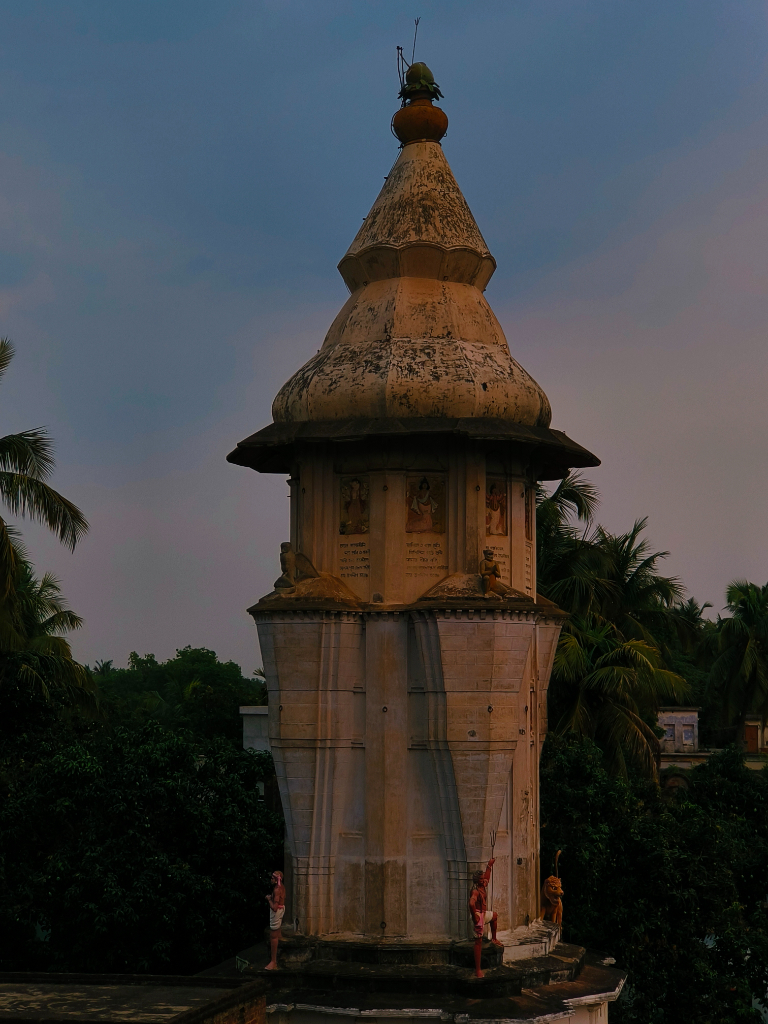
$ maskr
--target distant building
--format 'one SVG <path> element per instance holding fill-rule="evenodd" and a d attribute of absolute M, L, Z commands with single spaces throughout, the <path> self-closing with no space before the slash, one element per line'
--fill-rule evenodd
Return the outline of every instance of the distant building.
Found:
<path fill-rule="evenodd" d="M 659 742 L 661 750 L 660 766 L 662 770 L 674 768 L 684 770 L 704 762 L 713 751 L 699 749 L 699 731 L 698 714 L 700 709 L 696 707 L 661 707 L 658 714 L 658 724 L 665 731 Z M 745 727 L 745 762 L 748 767 L 759 771 L 765 763 L 764 755 L 768 754 L 768 729 L 759 717 L 747 717 Z"/>
<path fill-rule="evenodd" d="M 745 722 L 745 746 L 747 754 L 768 753 L 768 728 L 759 716 L 754 717 L 748 717 Z"/>
<path fill-rule="evenodd" d="M 665 730 L 665 734 L 660 740 L 662 753 L 692 753 L 698 751 L 698 716 L 699 708 L 673 707 L 662 707 L 659 711 L 658 720 L 659 726 Z"/>
<path fill-rule="evenodd" d="M 239 710 L 243 724 L 243 748 L 270 751 L 268 706 L 241 706 Z"/>

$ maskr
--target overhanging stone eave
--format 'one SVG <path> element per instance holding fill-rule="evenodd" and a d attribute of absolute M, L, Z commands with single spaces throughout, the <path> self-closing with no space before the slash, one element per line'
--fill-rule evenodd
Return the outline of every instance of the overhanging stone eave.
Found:
<path fill-rule="evenodd" d="M 272 423 L 240 442 L 227 457 L 227 462 L 267 473 L 291 472 L 297 444 L 340 443 L 349 444 L 363 440 L 385 440 L 432 437 L 462 437 L 473 440 L 523 446 L 529 460 L 537 464 L 539 480 L 560 479 L 572 468 L 592 468 L 600 465 L 600 460 L 561 431 L 545 427 L 530 426 L 497 419 L 469 418 L 425 418 L 355 419 L 284 423 Z"/>

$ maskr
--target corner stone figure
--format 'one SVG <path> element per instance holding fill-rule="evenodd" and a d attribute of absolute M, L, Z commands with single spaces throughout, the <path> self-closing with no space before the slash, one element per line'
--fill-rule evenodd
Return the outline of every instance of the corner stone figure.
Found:
<path fill-rule="evenodd" d="M 274 589 L 292 593 L 296 591 L 296 583 L 307 578 L 318 578 L 319 574 L 309 559 L 300 552 L 296 552 L 290 542 L 281 542 L 280 563 L 282 574 L 275 582 Z"/>
<path fill-rule="evenodd" d="M 562 903 L 563 891 L 558 869 L 558 862 L 561 851 L 558 850 L 555 857 L 555 874 L 548 877 L 543 884 L 541 894 L 541 918 L 546 921 L 550 921 L 557 925 L 561 925 L 563 908 Z"/>
<path fill-rule="evenodd" d="M 296 555 L 290 542 L 281 542 L 280 561 L 280 566 L 283 574 L 276 581 L 274 585 L 275 590 L 294 590 L 296 578 Z"/>
<path fill-rule="evenodd" d="M 490 599 L 494 598 L 501 599 L 508 593 L 509 589 L 500 579 L 501 573 L 498 563 L 494 558 L 494 552 L 490 549 L 485 549 L 483 553 L 484 557 L 480 564 L 480 572 L 484 597 Z"/>
<path fill-rule="evenodd" d="M 497 940 L 497 912 L 487 910 L 487 888 L 495 858 L 488 861 L 485 872 L 477 871 L 473 874 L 473 888 L 468 901 L 469 912 L 472 919 L 475 938 L 474 950 L 475 972 L 476 977 L 480 978 L 484 976 L 481 967 L 482 944 L 485 927 L 490 924 L 491 931 L 491 941 L 498 946 L 504 946 L 501 942 Z"/>
<path fill-rule="evenodd" d="M 265 897 L 270 907 L 270 943 L 271 961 L 266 965 L 265 970 L 277 970 L 277 953 L 279 941 L 282 937 L 281 926 L 285 910 L 285 899 L 286 893 L 283 883 L 283 873 L 279 870 L 273 872 L 271 878 L 273 886 L 273 891 Z"/>

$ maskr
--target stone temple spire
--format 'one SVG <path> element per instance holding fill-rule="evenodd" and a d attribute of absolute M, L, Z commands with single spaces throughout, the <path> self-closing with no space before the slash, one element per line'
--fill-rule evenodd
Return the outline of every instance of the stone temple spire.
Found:
<path fill-rule="evenodd" d="M 620 991 L 621 975 L 605 966 L 571 984 L 581 966 L 572 946 L 558 947 L 557 962 L 546 956 L 559 937 L 558 923 L 540 921 L 538 761 L 547 726 L 547 686 L 564 614 L 536 590 L 536 488 L 538 480 L 563 478 L 570 467 L 598 465 L 596 457 L 550 426 L 550 406 L 542 389 L 512 357 L 505 336 L 483 293 L 496 264 L 447 164 L 441 145 L 448 121 L 434 101 L 441 94 L 425 64 L 410 66 L 392 125 L 402 148 L 379 196 L 338 267 L 351 293 L 318 351 L 281 389 L 273 404 L 273 423 L 238 444 L 228 460 L 264 472 L 288 473 L 291 492 L 290 541 L 283 542 L 275 587 L 249 610 L 257 624 L 269 697 L 269 736 L 285 821 L 286 913 L 281 954 L 290 970 L 271 981 L 280 1017 L 309 1024 L 341 1024 L 362 1012 L 416 1024 L 426 1015 L 459 1022 L 478 1016 L 494 1024 L 550 1019 L 605 1020 L 603 1003 Z M 493 869 L 494 946 L 470 932 L 467 902 L 473 880 Z M 545 976 L 563 984 L 520 989 Z"/>
<path fill-rule="evenodd" d="M 351 294 L 330 328 L 320 350 L 282 388 L 273 402 L 273 424 L 241 442 L 228 461 L 266 472 L 290 471 L 296 442 L 332 437 L 385 437 L 395 433 L 444 433 L 524 444 L 539 478 L 559 478 L 571 467 L 598 465 L 598 460 L 559 431 L 550 430 L 551 406 L 542 388 L 512 356 L 503 331 L 483 293 L 497 266 L 451 171 L 441 145 L 449 120 L 433 99 L 441 94 L 427 66 L 418 62 L 410 68 L 401 94 L 404 104 L 393 117 L 392 126 L 401 143 L 401 152 L 372 208 L 338 267 Z"/>
<path fill-rule="evenodd" d="M 496 904 L 506 946 L 538 915 L 538 756 L 546 730 L 546 690 L 563 613 L 536 593 L 536 481 L 563 477 L 570 467 L 598 465 L 595 456 L 550 426 L 550 407 L 544 391 L 511 356 L 505 336 L 483 293 L 496 264 L 446 161 L 441 144 L 448 120 L 433 100 L 440 94 L 426 65 L 412 65 L 392 125 L 401 143 L 399 158 L 338 268 L 351 292 L 318 351 L 281 389 L 273 404 L 273 423 L 238 444 L 228 460 L 264 472 L 288 472 L 291 491 L 290 540 L 282 546 L 282 575 L 271 592 L 250 609 L 258 627 L 269 694 L 270 737 L 286 823 L 286 875 L 291 906 L 285 917 L 321 943 L 338 934 L 380 943 L 411 941 L 459 942 L 466 934 L 468 881 L 490 858 L 489 835 L 496 835 Z"/>
<path fill-rule="evenodd" d="M 352 295 L 333 324 L 319 353 L 295 374 L 277 396 L 272 410 L 276 424 L 355 418 L 465 417 L 491 419 L 530 426 L 549 427 L 551 416 L 549 403 L 542 389 L 512 357 L 503 331 L 482 293 L 497 266 L 447 163 L 440 141 L 449 122 L 425 89 L 415 89 L 393 119 L 393 128 L 403 146 L 381 192 L 338 267 Z"/>

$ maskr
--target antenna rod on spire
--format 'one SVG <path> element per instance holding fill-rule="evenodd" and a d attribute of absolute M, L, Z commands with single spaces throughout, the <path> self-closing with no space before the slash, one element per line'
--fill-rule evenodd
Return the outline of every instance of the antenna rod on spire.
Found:
<path fill-rule="evenodd" d="M 415 57 L 415 50 L 416 40 L 420 18 L 420 17 L 415 19 L 415 28 L 413 44 L 412 55 L 412 59 L 411 63 L 414 63 Z"/>

